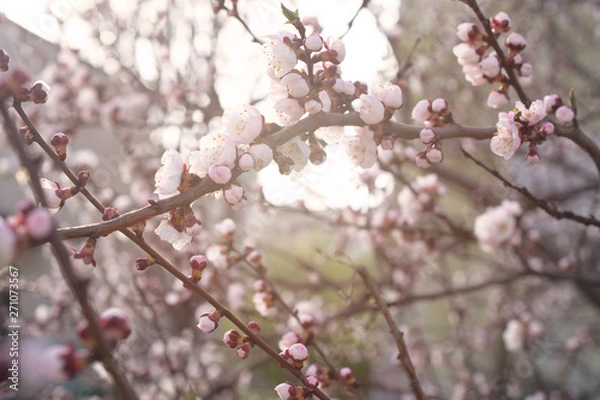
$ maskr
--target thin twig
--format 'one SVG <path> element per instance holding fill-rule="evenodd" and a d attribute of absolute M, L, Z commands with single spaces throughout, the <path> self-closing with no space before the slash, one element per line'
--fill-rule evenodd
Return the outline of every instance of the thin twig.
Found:
<path fill-rule="evenodd" d="M 138 399 L 111 353 L 97 322 L 98 317 L 88 297 L 88 282 L 84 281 L 77 277 L 71 264 L 69 252 L 54 229 L 49 241 L 59 265 L 63 277 L 80 305 L 82 312 L 89 325 L 95 344 L 94 352 L 112 378 L 118 391 L 123 399 Z M 38 174 L 24 148 L 16 127 L 6 108 L 4 101 L 0 106 L 7 134 L 11 143 L 18 155 L 21 165 L 28 171 L 30 183 L 37 199 L 43 207 L 47 207 L 47 201 L 42 190 Z"/>
<path fill-rule="evenodd" d="M 401 362 L 402 366 L 410 380 L 410 385 L 417 400 L 424 400 L 425 396 L 422 389 L 415 370 L 414 366 L 410 357 L 406 343 L 404 339 L 404 333 L 398 329 L 397 325 L 390 314 L 388 306 L 381 296 L 367 269 L 363 266 L 358 266 L 354 268 L 363 280 L 367 288 L 375 300 L 379 309 L 382 313 L 393 337 L 394 337 L 398 351 L 397 359 Z"/>
<path fill-rule="evenodd" d="M 600 221 L 595 216 L 591 215 L 587 217 L 576 214 L 570 211 L 559 211 L 555 204 L 537 198 L 530 193 L 528 189 L 512 184 L 497 171 L 485 165 L 470 154 L 463 148 L 461 149 L 464 155 L 486 171 L 501 181 L 506 186 L 522 194 L 526 198 L 544 211 L 549 215 L 559 220 L 562 219 L 568 219 L 582 224 L 588 226 L 595 226 L 600 228 Z"/>

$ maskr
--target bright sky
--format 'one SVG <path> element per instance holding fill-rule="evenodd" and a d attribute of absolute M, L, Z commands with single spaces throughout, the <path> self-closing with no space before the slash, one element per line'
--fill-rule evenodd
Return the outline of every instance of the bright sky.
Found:
<path fill-rule="evenodd" d="M 260 172 L 259 180 L 265 189 L 266 198 L 277 204 L 288 204 L 300 199 L 304 200 L 310 208 L 343 207 L 363 208 L 368 205 L 373 206 L 382 199 L 370 198 L 365 187 L 360 184 L 358 174 L 362 171 L 349 163 L 343 149 L 335 147 L 328 149 L 329 159 L 321 166 L 309 166 L 306 171 L 292 178 L 278 174 L 276 164 Z M 76 11 L 94 6 L 94 0 L 21 0 L 17 1 L 0 1 L 0 11 L 19 24 L 50 41 L 66 43 L 74 47 L 85 47 L 85 22 L 76 16 Z M 244 28 L 231 18 L 221 32 L 217 57 L 221 58 L 227 69 L 220 71 L 222 77 L 217 84 L 223 106 L 227 108 L 254 100 L 251 93 L 256 93 L 256 80 L 247 77 L 263 75 L 264 67 L 259 61 L 260 48 L 254 44 L 239 42 Z M 390 50 L 385 39 L 377 28 L 375 19 L 370 12 L 363 10 L 356 20 L 352 29 L 344 38 L 347 50 L 346 60 L 341 65 L 344 78 L 372 83 L 381 81 L 382 73 L 390 63 Z M 300 16 L 315 16 L 324 29 L 323 36 L 339 36 L 345 32 L 349 22 L 362 0 L 311 0 L 293 1 L 284 1 L 289 8 L 299 8 Z M 250 10 L 251 26 L 260 28 L 255 32 L 259 37 L 282 30 L 294 30 L 288 25 L 284 25 L 278 0 L 243 0 L 239 2 L 242 14 L 247 3 Z M 137 45 L 136 60 L 143 76 L 151 79 L 155 73 L 154 66 L 154 57 L 149 56 L 152 50 L 148 43 L 140 41 Z M 392 25 L 397 19 L 401 0 L 373 0 L 371 6 L 384 9 L 382 23 L 385 29 L 393 29 Z M 126 16 L 137 2 L 133 0 L 110 0 L 111 5 L 121 14 Z M 66 21 L 64 28 L 67 37 L 60 37 L 58 21 L 52 14 Z M 384 179 L 379 183 L 383 186 L 393 185 L 393 181 Z M 209 1 L 206 12 L 210 13 Z"/>

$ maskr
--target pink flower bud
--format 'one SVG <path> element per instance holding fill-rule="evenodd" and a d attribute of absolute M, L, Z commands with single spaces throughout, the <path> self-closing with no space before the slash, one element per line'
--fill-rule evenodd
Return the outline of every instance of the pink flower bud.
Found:
<path fill-rule="evenodd" d="M 251 154 L 247 153 L 243 153 L 239 158 L 238 161 L 238 165 L 242 171 L 246 172 L 255 167 L 255 161 Z"/>
<path fill-rule="evenodd" d="M 554 133 L 555 127 L 553 123 L 549 122 L 544 122 L 541 126 L 539 131 L 541 135 L 546 135 L 544 136 L 550 135 Z"/>
<path fill-rule="evenodd" d="M 471 23 L 460 23 L 457 28 L 457 36 L 461 41 L 465 42 L 472 41 L 476 39 L 479 33 L 479 29 L 475 24 Z"/>
<path fill-rule="evenodd" d="M 305 39 L 305 46 L 308 50 L 313 51 L 320 51 L 322 47 L 324 42 L 322 37 L 320 35 L 316 34 L 312 34 Z"/>
<path fill-rule="evenodd" d="M 385 108 L 382 102 L 378 100 L 375 96 L 362 94 L 360 97 L 361 104 L 359 112 L 360 112 L 360 117 L 366 124 L 371 125 L 379 124 L 383 121 Z"/>
<path fill-rule="evenodd" d="M 386 137 L 383 137 L 380 144 L 382 149 L 385 150 L 394 150 L 395 140 L 394 138 L 389 136 L 384 136 Z"/>
<path fill-rule="evenodd" d="M 104 209 L 104 210 L 102 218 L 103 221 L 107 221 L 112 219 L 118 216 L 119 214 L 118 209 L 113 207 L 108 207 Z"/>
<path fill-rule="evenodd" d="M 203 255 L 195 255 L 190 258 L 189 261 L 192 269 L 203 270 L 207 265 L 207 260 L 205 256 Z"/>
<path fill-rule="evenodd" d="M 335 64 L 339 64 L 345 59 L 346 51 L 344 43 L 338 39 L 334 39 L 330 38 L 325 44 L 325 45 L 330 51 L 335 52 L 331 61 Z"/>
<path fill-rule="evenodd" d="M 293 345 L 300 342 L 301 340 L 300 336 L 297 333 L 290 331 L 284 334 L 278 344 L 280 350 L 284 351 L 286 350 Z"/>
<path fill-rule="evenodd" d="M 308 350 L 303 343 L 296 343 L 286 350 L 286 354 L 288 354 L 294 361 L 301 362 L 305 361 L 308 357 Z"/>
<path fill-rule="evenodd" d="M 225 184 L 229 182 L 232 176 L 231 169 L 224 165 L 215 164 L 210 167 L 208 171 L 209 177 L 216 183 L 221 185 Z"/>
<path fill-rule="evenodd" d="M 526 159 L 527 163 L 531 165 L 539 163 L 541 159 L 536 147 L 534 146 L 530 146 L 526 155 Z"/>
<path fill-rule="evenodd" d="M 485 77 L 490 78 L 494 78 L 500 74 L 501 68 L 500 61 L 496 55 L 491 55 L 484 58 L 479 64 L 483 73 Z"/>
<path fill-rule="evenodd" d="M 223 190 L 224 196 L 226 201 L 231 205 L 235 204 L 241 201 L 243 197 L 245 192 L 243 187 L 235 184 L 230 184 Z"/>
<path fill-rule="evenodd" d="M 43 81 L 39 80 L 32 85 L 30 93 L 29 100 L 34 102 L 36 104 L 41 104 L 46 103 L 50 90 L 49 85 Z"/>
<path fill-rule="evenodd" d="M 354 379 L 353 373 L 351 369 L 348 367 L 344 367 L 340 369 L 340 377 L 346 381 Z"/>
<path fill-rule="evenodd" d="M 294 386 L 292 384 L 288 383 L 283 383 L 276 386 L 275 390 L 281 400 L 291 400 L 293 396 L 295 396 L 296 391 Z"/>
<path fill-rule="evenodd" d="M 312 375 L 310 375 L 306 377 L 303 382 L 305 386 L 309 389 L 315 389 L 318 387 L 319 383 L 319 382 L 316 376 Z"/>
<path fill-rule="evenodd" d="M 563 103 L 561 97 L 557 94 L 552 94 L 544 97 L 543 102 L 544 100 L 544 106 L 548 114 L 555 112 L 558 108 L 559 107 L 563 105 Z"/>
<path fill-rule="evenodd" d="M 73 344 L 58 344 L 47 348 L 40 354 L 36 365 L 43 374 L 48 379 L 54 382 L 61 382 L 69 380 L 73 378 L 82 371 L 89 365 L 91 358 L 87 350 L 75 351 Z"/>
<path fill-rule="evenodd" d="M 231 348 L 235 348 L 240 345 L 244 343 L 244 338 L 245 340 L 246 336 L 241 334 L 240 332 L 234 329 L 233 329 L 226 332 L 223 337 L 223 340 L 226 345 Z"/>
<path fill-rule="evenodd" d="M 252 348 L 250 344 L 248 343 L 243 343 L 243 344 L 237 347 L 236 347 L 235 351 L 237 356 L 241 359 L 246 359 L 249 355 Z"/>
<path fill-rule="evenodd" d="M 27 213 L 25 219 L 25 228 L 29 237 L 33 240 L 44 240 L 49 237 L 54 227 L 54 222 L 53 218 L 47 209 L 39 208 L 35 208 Z"/>
<path fill-rule="evenodd" d="M 60 187 L 57 183 L 41 177 L 40 181 L 49 209 L 59 209 L 63 206 L 65 201 L 61 191 Z"/>
<path fill-rule="evenodd" d="M 95 268 L 96 262 L 94 258 L 94 254 L 96 245 L 96 239 L 90 238 L 85 241 L 83 246 L 80 252 L 75 251 L 77 250 L 71 249 L 74 259 L 82 259 L 83 263 L 87 265 L 92 264 Z"/>
<path fill-rule="evenodd" d="M 61 132 L 53 134 L 51 141 L 52 146 L 54 146 L 56 154 L 60 159 L 64 161 L 67 155 L 67 145 L 69 141 L 68 136 Z"/>
<path fill-rule="evenodd" d="M 511 50 L 515 52 L 519 52 L 521 51 L 526 47 L 527 43 L 524 37 L 518 33 L 514 32 L 513 31 L 506 39 L 504 44 L 507 47 Z"/>
<path fill-rule="evenodd" d="M 415 121 L 419 123 L 423 123 L 428 120 L 431 116 L 430 106 L 431 102 L 425 99 L 418 102 L 414 107 L 412 111 L 412 117 Z"/>
<path fill-rule="evenodd" d="M 562 125 L 568 126 L 572 124 L 575 117 L 573 110 L 569 107 L 565 105 L 563 105 L 558 108 L 555 112 L 556 117 L 559 123 Z"/>
<path fill-rule="evenodd" d="M 491 23 L 491 27 L 494 32 L 499 33 L 508 32 L 510 29 L 510 19 L 508 15 L 504 12 L 499 12 L 496 16 L 492 18 Z"/>
<path fill-rule="evenodd" d="M 306 102 L 304 106 L 305 107 L 305 111 L 309 113 L 310 114 L 314 114 L 319 112 L 323 110 L 323 106 L 321 102 L 317 100 L 311 99 Z"/>
<path fill-rule="evenodd" d="M 423 152 L 419 152 L 415 158 L 415 162 L 418 167 L 421 168 L 427 168 L 431 167 L 431 163 L 427 158 L 425 153 Z"/>
<path fill-rule="evenodd" d="M 200 316 L 199 321 L 197 325 L 198 328 L 205 333 L 210 333 L 217 329 L 219 321 L 221 317 L 221 313 L 215 311 L 211 313 L 205 313 Z"/>
<path fill-rule="evenodd" d="M 85 186 L 91 175 L 89 171 L 85 170 L 81 170 L 77 175 L 77 182 L 78 186 L 83 187 Z"/>
<path fill-rule="evenodd" d="M 421 142 L 425 144 L 429 144 L 433 142 L 436 138 L 436 134 L 430 129 L 429 128 L 425 128 L 420 131 L 420 138 Z"/>
<path fill-rule="evenodd" d="M 443 158 L 443 154 L 441 150 L 438 148 L 433 147 L 433 148 L 428 149 L 426 152 L 426 158 L 432 163 L 438 163 L 442 162 Z"/>
<path fill-rule="evenodd" d="M 384 83 L 375 86 L 373 90 L 373 95 L 387 107 L 393 109 L 398 109 L 403 106 L 403 101 L 402 92 L 399 86 L 396 85 L 389 82 Z"/>
<path fill-rule="evenodd" d="M 156 260 L 152 257 L 143 257 L 145 258 L 140 258 L 136 259 L 135 266 L 138 271 L 143 271 L 152 265 L 155 264 Z"/>
<path fill-rule="evenodd" d="M 522 77 L 526 78 L 531 77 L 533 71 L 533 67 L 532 64 L 528 63 L 522 63 L 518 71 L 519 75 Z"/>
<path fill-rule="evenodd" d="M 118 308 L 110 308 L 101 313 L 98 320 L 98 324 L 104 335 L 107 339 L 117 341 L 123 340 L 128 338 L 132 332 L 131 323 L 128 315 L 122 310 Z"/>
<path fill-rule="evenodd" d="M 261 329 L 260 325 L 255 321 L 250 321 L 247 326 L 251 331 L 257 335 L 260 333 Z"/>
<path fill-rule="evenodd" d="M 505 106 L 509 103 L 509 99 L 508 94 L 504 91 L 493 89 L 490 93 L 487 100 L 487 105 L 492 108 L 497 109 Z"/>
<path fill-rule="evenodd" d="M 447 110 L 448 106 L 448 104 L 446 100 L 442 98 L 436 98 L 431 104 L 431 110 L 436 113 L 442 113 Z"/>

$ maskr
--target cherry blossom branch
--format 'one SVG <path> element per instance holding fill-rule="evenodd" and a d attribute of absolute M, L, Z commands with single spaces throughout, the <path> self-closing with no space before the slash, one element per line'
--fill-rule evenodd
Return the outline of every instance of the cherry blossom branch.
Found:
<path fill-rule="evenodd" d="M 130 224 L 103 234 L 107 235 L 117 230 L 123 234 L 149 255 L 155 259 L 157 264 L 183 283 L 185 287 L 208 302 L 226 318 L 247 335 L 255 345 L 259 347 L 269 356 L 277 362 L 280 367 L 286 370 L 302 382 L 306 379 L 301 371 L 293 366 L 281 357 L 278 352 L 250 329 L 220 302 L 184 274 L 149 245 L 140 237 L 127 228 Z M 30 129 L 35 141 L 41 144 L 45 152 L 54 160 L 73 183 L 77 184 L 77 178 L 65 163 L 61 161 L 43 139 L 20 105 L 15 107 Z M 100 212 L 104 212 L 104 207 L 87 189 L 81 188 L 82 193 L 87 193 L 86 197 Z M 205 194 L 219 189 L 219 186 L 207 178 L 202 180 L 198 186 L 208 183 L 209 190 Z M 310 392 L 322 400 L 329 400 L 329 397 L 317 388 Z M 154 202 L 142 210 L 154 207 L 159 202 Z M 201 196 L 189 200 L 188 204 Z M 233 176 L 239 175 L 239 169 Z M 164 212 L 176 207 L 167 208 Z M 61 240 L 65 237 L 56 236 Z M 127 213 L 122 216 L 126 216 L 131 213 Z"/>
<path fill-rule="evenodd" d="M 494 49 L 504 69 L 508 74 L 511 84 L 516 91 L 521 101 L 527 105 L 531 104 L 531 101 L 523 89 L 516 75 L 513 67 L 508 64 L 503 50 L 497 40 L 496 36 L 492 30 L 489 18 L 486 18 L 479 6 L 476 0 L 463 0 L 474 12 L 484 28 L 487 35 L 487 41 Z"/>
<path fill-rule="evenodd" d="M 588 153 L 595 165 L 597 171 L 600 176 L 600 148 L 596 142 L 583 132 L 580 128 L 575 126 L 569 127 L 558 126 L 556 131 L 556 135 L 561 136 L 567 138 L 576 144 L 586 152 Z"/>
<path fill-rule="evenodd" d="M 340 36 L 340 39 L 344 38 L 344 36 L 346 36 L 353 26 L 355 20 L 358 16 L 360 12 L 363 8 L 367 8 L 367 7 L 370 2 L 370 0 L 363 0 L 363 1 L 357 10 L 354 15 L 348 23 L 348 27 L 346 31 Z"/>
<path fill-rule="evenodd" d="M 150 200 L 150 204 L 142 208 L 130 211 L 108 221 L 73 227 L 59 229 L 60 236 L 64 239 L 68 239 L 107 235 L 120 229 L 132 226 L 137 223 L 167 212 L 178 207 L 186 206 L 203 196 L 221 189 L 222 187 L 206 177 L 187 191 L 175 196 L 158 201 Z M 283 128 L 267 138 L 271 147 L 275 148 L 287 142 L 302 133 L 314 131 L 321 127 L 336 126 L 366 126 L 365 122 L 360 119 L 359 113 L 353 112 L 348 114 L 326 113 L 318 113 L 301 120 L 294 125 Z M 440 139 L 446 139 L 463 137 L 481 140 L 490 139 L 495 131 L 496 127 L 473 127 L 454 124 L 432 129 Z M 384 134 L 397 138 L 409 140 L 418 138 L 422 127 L 409 125 L 390 121 L 384 124 Z M 242 173 L 238 168 L 232 171 L 233 180 Z"/>
<path fill-rule="evenodd" d="M 50 237 L 49 241 L 59 265 L 64 279 L 79 304 L 83 314 L 89 325 L 91 335 L 95 344 L 94 351 L 96 356 L 103 364 L 106 370 L 110 374 L 117 389 L 123 399 L 138 399 L 113 356 L 97 323 L 98 317 L 90 301 L 88 291 L 88 282 L 77 277 L 70 262 L 70 253 L 54 229 Z M 32 164 L 23 146 L 16 127 L 8 112 L 3 101 L 0 106 L 7 134 L 11 143 L 18 155 L 21 165 L 27 170 L 32 188 L 38 200 L 42 206 L 47 208 L 47 203 L 36 168 Z"/>
<path fill-rule="evenodd" d="M 381 296 L 372 278 L 367 270 L 364 266 L 358 266 L 353 268 L 360 275 L 369 291 L 376 301 L 378 307 L 384 317 L 392 335 L 395 340 L 397 348 L 399 352 L 397 358 L 401 363 L 410 381 L 410 385 L 417 400 L 423 400 L 425 397 L 416 373 L 414 366 L 410 357 L 406 343 L 404 339 L 404 333 L 399 330 L 389 311 L 387 304 Z"/>
<path fill-rule="evenodd" d="M 530 201 L 543 210 L 549 215 L 559 220 L 562 219 L 568 219 L 582 224 L 588 226 L 595 226 L 600 228 L 600 221 L 592 215 L 588 217 L 582 216 L 569 211 L 562 211 L 558 210 L 555 204 L 537 198 L 526 188 L 517 186 L 511 183 L 498 172 L 495 170 L 487 166 L 470 154 L 463 148 L 461 149 L 465 157 L 473 161 L 477 165 L 501 181 L 506 186 L 518 192 Z"/>

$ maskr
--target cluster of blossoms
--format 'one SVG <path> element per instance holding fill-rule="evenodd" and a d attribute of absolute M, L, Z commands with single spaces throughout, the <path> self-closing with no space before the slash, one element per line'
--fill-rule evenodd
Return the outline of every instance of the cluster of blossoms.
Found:
<path fill-rule="evenodd" d="M 541 161 L 537 148 L 546 138 L 554 132 L 555 128 L 551 122 L 542 122 L 548 112 L 556 111 L 557 117 L 560 113 L 560 124 L 568 124 L 572 122 L 574 114 L 570 108 L 562 105 L 560 98 L 556 95 L 546 96 L 543 100 L 536 100 L 527 107 L 524 103 L 518 101 L 512 111 L 499 113 L 499 120 L 496 125 L 497 131 L 491 141 L 491 149 L 493 153 L 502 157 L 506 160 L 511 158 L 524 142 L 529 142 L 529 147 L 526 156 L 528 163 L 533 164 Z"/>
<path fill-rule="evenodd" d="M 509 243 L 512 244 L 518 244 L 521 239 L 521 234 L 517 224 L 517 218 L 521 215 L 522 211 L 520 204 L 514 201 L 504 200 L 499 206 L 490 208 L 476 218 L 474 224 L 474 234 L 478 241 L 480 247 L 484 252 L 492 253 L 500 249 L 502 245 Z"/>
<path fill-rule="evenodd" d="M 41 243 L 47 240 L 51 234 L 55 226 L 53 218 L 49 211 L 44 208 L 38 208 L 32 203 L 28 202 L 24 202 L 19 205 L 17 213 L 11 216 L 6 221 L 0 216 L 0 266 L 4 266 L 10 264 L 16 257 L 19 252 L 24 249 L 35 243 Z"/>
<path fill-rule="evenodd" d="M 438 98 L 433 101 L 426 99 L 417 102 L 412 111 L 412 117 L 417 123 L 421 123 L 429 127 L 424 129 L 420 133 L 420 141 L 428 146 L 424 149 L 415 155 L 415 164 L 421 168 L 429 168 L 432 164 L 442 162 L 443 156 L 441 142 L 430 127 L 441 127 L 453 122 L 452 116 L 447 101 L 442 98 Z"/>
<path fill-rule="evenodd" d="M 453 52 L 462 68 L 466 78 L 472 85 L 477 86 L 484 84 L 485 82 L 492 83 L 496 82 L 500 84 L 499 88 L 491 91 L 487 101 L 488 107 L 499 108 L 508 104 L 509 100 L 508 90 L 511 84 L 498 56 L 495 51 L 487 52 L 491 47 L 491 39 L 473 23 L 463 23 L 458 26 L 457 35 L 462 42 L 453 48 Z M 504 44 L 507 50 L 505 67 L 513 68 L 521 77 L 530 77 L 532 72 L 532 65 L 523 61 L 521 53 L 525 48 L 527 43 L 523 36 L 514 32 L 506 37 Z M 500 12 L 494 17 L 490 19 L 490 26 L 494 34 L 494 40 L 511 29 L 510 19 L 506 13 Z"/>
<path fill-rule="evenodd" d="M 291 125 L 307 113 L 329 112 L 342 113 L 355 110 L 352 104 L 356 102 L 360 117 L 368 127 L 357 128 L 355 134 L 345 137 L 341 128 L 321 128 L 308 138 L 309 144 L 298 137 L 279 147 L 275 159 L 282 173 L 302 170 L 309 160 L 316 165 L 326 160 L 322 144 L 341 143 L 353 163 L 363 168 L 369 168 L 376 162 L 377 144 L 391 146 L 390 141 L 384 141 L 381 124 L 390 119 L 394 112 L 402 106 L 402 93 L 399 87 L 388 82 L 374 86 L 370 91 L 365 83 L 348 81 L 342 78 L 339 64 L 344 60 L 346 51 L 343 42 L 337 39 L 324 40 L 321 36 L 315 33 L 305 37 L 305 30 L 299 21 L 291 19 L 291 23 L 299 29 L 300 37 L 287 32 L 282 32 L 269 38 L 263 47 L 268 66 L 268 74 L 273 81 L 274 113 L 274 121 L 281 125 Z"/>

